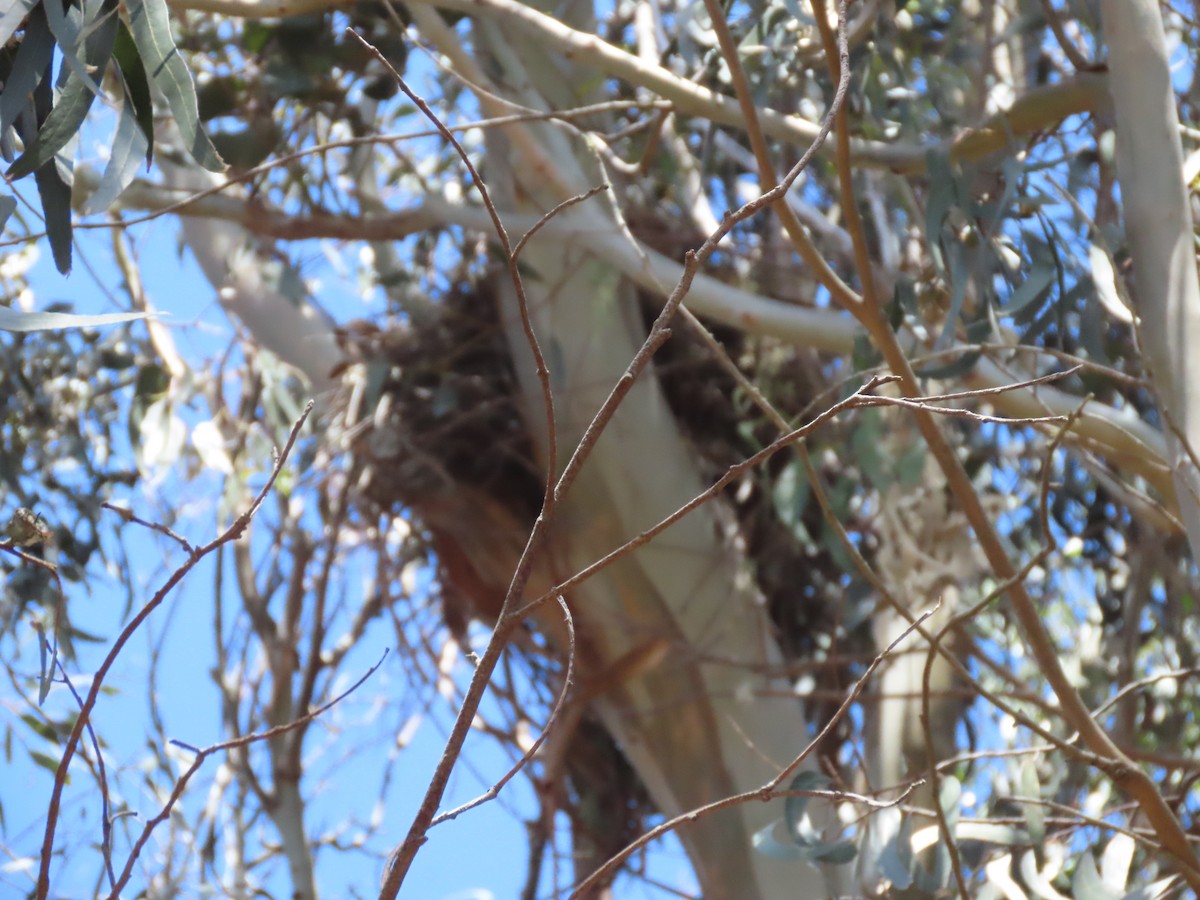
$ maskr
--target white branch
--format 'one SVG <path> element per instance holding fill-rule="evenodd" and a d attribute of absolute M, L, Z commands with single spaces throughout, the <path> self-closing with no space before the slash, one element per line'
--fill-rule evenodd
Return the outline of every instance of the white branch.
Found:
<path fill-rule="evenodd" d="M 694 280 L 686 305 L 698 314 L 749 333 L 772 337 L 833 354 L 849 354 L 860 329 L 848 316 L 832 310 L 798 306 L 746 291 L 701 273 Z M 1134 414 L 1092 401 L 1075 425 L 1073 435 L 1127 474 L 1141 476 L 1173 507 L 1174 493 L 1164 436 Z M 560 216 L 545 225 L 538 238 L 581 245 L 650 292 L 665 297 L 682 273 L 681 265 L 620 233 L 611 222 L 582 219 L 577 214 Z M 441 226 L 452 225 L 486 233 L 491 225 L 484 209 L 429 196 L 422 202 L 394 213 L 321 223 L 337 229 L 329 232 L 305 232 L 304 237 L 335 237 L 348 240 L 396 240 Z M 188 206 L 182 217 L 203 216 L 233 222 L 279 237 L 296 228 L 297 220 L 264 206 L 252 211 L 240 200 L 213 195 Z M 1036 388 L 1010 391 L 989 400 L 1001 413 L 1014 417 L 1069 415 L 1083 402 L 1078 396 L 1046 385 Z M 124 208 L 161 209 L 182 199 L 180 192 L 138 180 L 119 199 Z M 1000 387 L 1029 376 L 1023 371 L 1019 377 L 985 356 L 963 378 L 972 389 Z M 533 227 L 538 217 L 502 212 L 506 227 L 515 232 Z M 76 174 L 77 184 L 90 184 L 97 176 L 82 167 Z"/>
<path fill-rule="evenodd" d="M 589 33 L 572 28 L 516 0 L 408 0 L 410 11 L 425 6 L 499 20 L 519 29 L 573 61 L 593 66 L 606 74 L 647 89 L 674 103 L 678 113 L 708 118 L 715 123 L 741 129 L 745 122 L 736 100 L 700 86 L 659 66 L 649 64 Z M 970 129 L 941 148 L 959 158 L 975 159 L 1002 148 L 1015 136 L 1044 129 L 1071 115 L 1096 111 L 1107 102 L 1106 77 L 1096 74 L 1080 74 L 1071 80 L 1039 88 L 1018 99 L 1011 108 Z M 302 14 L 351 5 L 343 0 L 168 0 L 173 7 L 247 18 L 262 18 Z M 930 147 L 888 143 L 855 138 L 851 142 L 852 153 L 859 164 L 908 173 L 924 171 Z M 819 125 L 802 117 L 765 109 L 760 111 L 760 124 L 765 135 L 803 146 L 812 142 Z M 832 144 L 823 151 L 832 154 Z"/>

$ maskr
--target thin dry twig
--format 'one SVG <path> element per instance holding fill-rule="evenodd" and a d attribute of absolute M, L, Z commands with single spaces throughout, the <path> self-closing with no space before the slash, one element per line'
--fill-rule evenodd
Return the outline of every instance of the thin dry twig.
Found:
<path fill-rule="evenodd" d="M 514 262 L 518 259 L 523 249 L 530 239 L 554 218 L 566 209 L 584 201 L 610 188 L 609 184 L 603 184 L 594 187 L 583 193 L 567 199 L 557 205 L 544 215 L 526 231 L 513 248 L 511 255 Z"/>
<path fill-rule="evenodd" d="M 195 548 L 182 536 L 163 524 L 149 521 L 137 516 L 132 510 L 106 501 L 101 504 L 101 508 L 112 512 L 119 516 L 124 522 L 137 524 L 163 535 L 178 543 L 185 552 L 190 555 L 195 554 Z"/>
<path fill-rule="evenodd" d="M 112 862 L 112 824 L 114 817 L 111 812 L 106 767 L 96 734 L 90 721 L 84 726 L 96 760 L 97 778 L 101 795 L 101 821 L 102 837 L 101 846 L 105 869 L 111 887 L 115 890 L 115 874 Z M 83 700 L 76 689 L 60 658 L 55 653 L 54 661 L 66 686 L 78 705 L 82 708 Z M 49 645 L 43 634 L 39 638 L 44 645 Z"/>
<path fill-rule="evenodd" d="M 195 759 L 178 779 L 166 803 L 155 817 L 147 821 L 127 860 L 120 877 L 109 896 L 109 900 L 118 900 L 120 891 L 128 882 L 132 874 L 134 864 L 156 827 L 169 817 L 176 803 L 183 794 L 188 782 L 209 756 L 230 750 L 243 748 L 254 743 L 272 739 L 307 725 L 353 693 L 379 669 L 389 652 L 386 648 L 383 655 L 349 688 L 318 708 L 294 720 L 257 733 L 241 736 L 200 749 L 178 740 L 172 740 L 170 744 L 195 753 Z"/>
<path fill-rule="evenodd" d="M 458 807 L 438 815 L 430 822 L 430 827 L 455 818 L 463 813 L 495 798 L 507 783 L 512 780 L 538 752 L 557 723 L 573 684 L 576 642 L 574 622 L 570 609 L 563 597 L 559 596 L 557 600 L 566 625 L 568 640 L 568 649 L 564 681 L 546 722 L 538 736 L 507 773 L 489 787 L 485 793 Z"/>
<path fill-rule="evenodd" d="M 277 454 L 269 477 L 251 505 L 220 535 L 212 541 L 192 551 L 185 562 L 175 570 L 163 585 L 122 630 L 95 674 L 65 746 L 56 772 L 48 807 L 36 891 L 37 900 L 45 900 L 50 891 L 50 866 L 53 853 L 54 836 L 69 765 L 77 749 L 84 727 L 89 721 L 105 678 L 125 646 L 144 622 L 163 602 L 170 593 L 205 556 L 222 546 L 241 537 L 270 492 L 313 407 L 313 402 L 309 401 L 300 417 L 293 427 L 284 448 Z"/>

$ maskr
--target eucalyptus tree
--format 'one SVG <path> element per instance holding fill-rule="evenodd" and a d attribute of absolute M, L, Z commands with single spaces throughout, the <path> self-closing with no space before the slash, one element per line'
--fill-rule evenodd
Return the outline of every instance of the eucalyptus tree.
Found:
<path fill-rule="evenodd" d="M 107 805 L 100 843 L 111 892 L 135 882 L 160 893 L 209 878 L 238 897 L 267 884 L 253 859 L 279 854 L 295 897 L 346 890 L 320 883 L 315 859 L 345 844 L 312 824 L 306 754 L 365 637 L 389 633 L 413 675 L 402 696 L 371 700 L 410 709 L 449 696 L 455 721 L 408 831 L 365 830 L 386 897 L 398 893 L 432 826 L 473 809 L 441 810 L 448 778 L 487 733 L 536 787 L 524 895 L 575 887 L 583 897 L 622 893 L 661 832 L 677 834 L 704 897 L 815 897 L 900 890 L 1018 896 L 1197 887 L 1189 791 L 1195 515 L 1189 338 L 1198 301 L 1192 227 L 1194 68 L 1170 55 L 1198 39 L 1191 10 L 1143 2 L 704 3 L 628 2 L 189 0 L 52 4 L 25 0 L 0 17 L 0 136 L 16 193 L 39 208 L 58 269 L 105 223 L 130 306 L 151 314 L 135 255 L 147 223 L 169 215 L 237 335 L 220 360 L 184 352 L 162 318 L 72 347 L 89 373 L 79 415 L 103 435 L 123 408 L 134 434 L 128 464 L 148 475 L 170 464 L 223 478 L 214 545 L 239 597 L 216 624 L 214 679 L 227 743 L 191 751 L 218 770 L 207 806 L 164 753 L 155 758 L 156 791 L 178 815 L 113 837 Z M 76 441 L 88 475 L 76 485 L 38 479 L 54 460 L 8 472 L 24 505 L 55 515 L 114 478 Z M 38 890 L 50 892 L 57 797 L 86 727 L 102 732 L 95 677 L 81 717 L 49 723 L 63 734 Z M 5 457 L 63 452 L 32 401 L 16 405 Z M 323 303 L 313 279 L 344 278 L 365 298 L 352 311 Z M 52 548 L 106 527 L 94 503 L 47 542 Z M 48 631 L 70 639 L 53 584 L 41 586 Z M 122 491 L 114 547 L 137 521 L 137 494 Z M 32 246 L 42 227 L 10 217 L 11 247 Z M 159 614 L 159 595 L 131 600 L 132 626 Z M 106 359 L 133 390 L 96 389 Z M 14 655 L 33 632 L 15 612 L 8 625 Z M 335 748 L 363 739 L 341 724 L 327 728 Z M 269 817 L 279 842 L 249 833 L 258 816 Z M 173 830 L 160 851 L 142 851 L 156 827 Z M 42 404 L 60 412 L 76 400 L 57 392 Z M 296 441 L 280 465 L 266 448 Z"/>

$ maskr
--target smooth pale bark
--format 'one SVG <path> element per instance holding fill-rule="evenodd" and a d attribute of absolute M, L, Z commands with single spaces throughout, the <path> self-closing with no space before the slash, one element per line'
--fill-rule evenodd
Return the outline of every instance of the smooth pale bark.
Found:
<path fill-rule="evenodd" d="M 279 273 L 290 264 L 270 255 L 261 239 L 239 224 L 181 214 L 180 219 L 184 239 L 205 276 L 215 290 L 222 307 L 240 321 L 259 344 L 304 375 L 318 401 L 335 384 L 329 375 L 343 356 L 334 335 L 334 321 L 309 296 L 290 297 L 278 289 L 279 278 L 263 277 L 273 266 Z M 161 158 L 157 162 L 170 188 L 202 192 L 225 180 L 195 167 L 186 167 Z M 287 274 L 299 284 L 299 273 L 291 272 Z"/>
<path fill-rule="evenodd" d="M 1117 163 L 1127 238 L 1133 258 L 1133 289 L 1142 349 L 1166 418 L 1169 458 L 1174 474 L 1178 503 L 1194 555 L 1200 556 L 1200 482 L 1195 453 L 1200 444 L 1200 280 L 1197 276 L 1194 233 L 1183 172 L 1183 153 L 1160 6 L 1155 0 L 1103 0 L 1102 14 L 1116 119 Z"/>

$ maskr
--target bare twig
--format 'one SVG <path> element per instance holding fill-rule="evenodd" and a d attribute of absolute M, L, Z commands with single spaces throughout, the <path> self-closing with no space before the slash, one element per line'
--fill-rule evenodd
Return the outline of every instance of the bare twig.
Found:
<path fill-rule="evenodd" d="M 460 806 L 436 816 L 430 823 L 430 827 L 455 818 L 467 811 L 495 798 L 509 781 L 518 774 L 537 753 L 557 723 L 573 685 L 575 656 L 575 633 L 573 616 L 565 600 L 560 595 L 557 599 L 566 626 L 568 639 L 566 670 L 563 683 L 546 723 L 538 736 L 507 773 L 489 787 L 485 793 Z"/>
<path fill-rule="evenodd" d="M 936 607 L 924 612 L 895 639 L 891 644 L 875 657 L 825 726 L 794 759 L 773 778 L 757 789 L 731 796 L 680 815 L 648 831 L 609 860 L 576 887 L 570 897 L 579 898 L 588 896 L 589 889 L 611 874 L 639 849 L 674 829 L 722 809 L 754 801 L 765 802 L 778 797 L 798 796 L 840 801 L 850 800 L 877 808 L 886 808 L 900 803 L 916 785 L 911 786 L 896 800 L 884 802 L 843 791 L 793 791 L 779 788 L 781 784 L 798 769 L 817 746 L 843 719 L 878 667 L 897 645 L 935 611 Z"/>
<path fill-rule="evenodd" d="M 84 728 L 89 720 L 106 676 L 125 646 L 142 624 L 162 603 L 170 593 L 203 558 L 218 548 L 242 536 L 273 486 L 313 407 L 311 400 L 294 426 L 282 451 L 278 453 L 269 478 L 251 505 L 224 532 L 211 542 L 193 550 L 183 564 L 175 570 L 163 585 L 122 630 L 95 674 L 79 714 L 63 749 L 62 757 L 56 770 L 53 788 L 48 805 L 36 892 L 37 900 L 45 900 L 50 891 L 50 866 L 53 855 L 54 836 L 69 765 L 76 751 Z"/>
<path fill-rule="evenodd" d="M 561 202 L 544 215 L 525 232 L 512 249 L 511 254 L 513 261 L 517 260 L 528 241 L 557 215 L 564 210 L 609 189 L 609 184 L 603 184 L 592 188 L 585 192 Z"/>
<path fill-rule="evenodd" d="M 111 511 L 120 517 L 123 521 L 140 525 L 165 536 L 178 543 L 187 554 L 192 555 L 196 552 L 194 547 L 183 537 L 168 527 L 160 523 L 151 522 L 141 518 L 128 508 L 116 505 L 106 501 L 101 504 L 101 508 Z"/>
<path fill-rule="evenodd" d="M 253 743 L 272 739 L 307 725 L 354 692 L 374 674 L 382 664 L 388 653 L 386 649 L 380 659 L 349 688 L 322 706 L 290 722 L 276 726 L 265 731 L 239 737 L 200 749 L 178 740 L 170 741 L 177 747 L 193 752 L 195 756 L 191 764 L 178 779 L 168 799 L 159 814 L 147 821 L 127 860 L 120 877 L 110 895 L 110 900 L 117 900 L 120 891 L 128 882 L 137 859 L 156 827 L 168 818 L 176 803 L 183 794 L 190 779 L 200 768 L 208 757 L 221 752 L 243 748 Z"/>
<path fill-rule="evenodd" d="M 97 773 L 97 780 L 100 788 L 102 811 L 101 819 L 102 835 L 101 845 L 105 868 L 110 884 L 115 890 L 115 875 L 112 862 L 112 827 L 113 817 L 110 807 L 110 800 L 105 763 L 94 728 L 89 720 L 86 724 L 86 731 L 96 759 Z M 62 680 L 81 709 L 84 701 L 76 689 L 60 659 L 55 654 L 54 661 L 61 674 Z M 41 636 L 41 642 L 47 643 L 45 637 Z"/>

